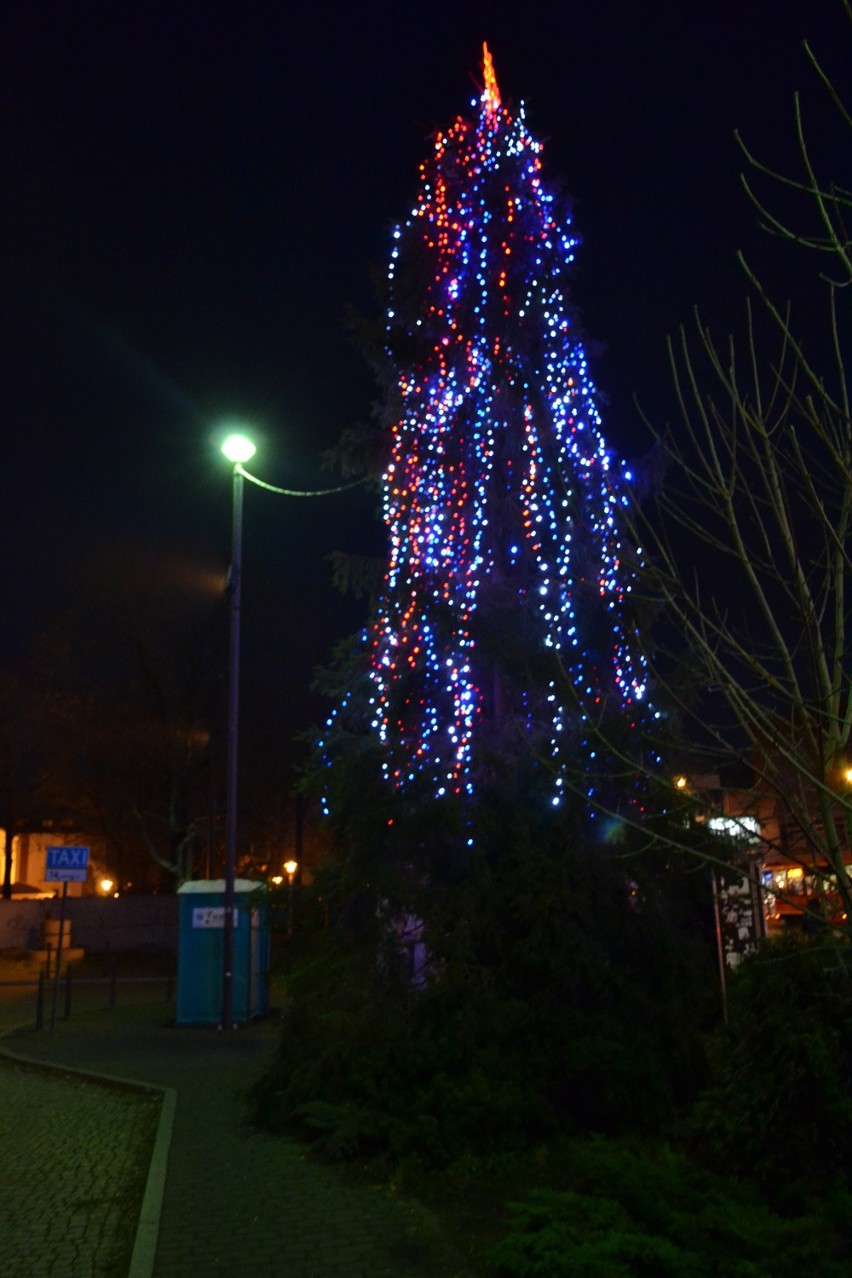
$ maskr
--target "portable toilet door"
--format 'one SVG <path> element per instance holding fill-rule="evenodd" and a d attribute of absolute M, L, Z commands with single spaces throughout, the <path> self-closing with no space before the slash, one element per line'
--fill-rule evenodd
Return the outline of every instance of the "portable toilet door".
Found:
<path fill-rule="evenodd" d="M 232 998 L 235 1018 L 239 1020 L 251 1020 L 268 1014 L 268 973 L 270 948 L 267 910 L 266 906 L 246 903 L 240 910 L 240 927 L 234 931 L 234 957 Z"/>

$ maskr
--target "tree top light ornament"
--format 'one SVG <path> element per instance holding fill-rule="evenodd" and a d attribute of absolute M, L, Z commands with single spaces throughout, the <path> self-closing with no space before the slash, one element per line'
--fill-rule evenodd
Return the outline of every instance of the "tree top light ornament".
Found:
<path fill-rule="evenodd" d="M 396 380 L 389 458 L 383 477 L 383 514 L 389 537 L 389 559 L 383 593 L 369 630 L 371 724 L 382 745 L 385 777 L 393 787 L 416 794 L 472 796 L 498 755 L 522 748 L 542 761 L 552 803 L 558 806 L 580 757 L 595 771 L 593 719 L 616 706 L 630 727 L 638 727 L 647 676 L 625 610 L 639 558 L 621 542 L 619 511 L 630 475 L 610 459 L 566 281 L 578 242 L 541 175 L 541 146 L 527 131 L 522 107 L 515 115 L 502 103 L 489 50 L 484 45 L 484 85 L 474 119 L 461 118 L 435 138 L 433 153 L 420 169 L 420 194 L 406 222 L 393 231 L 385 346 Z"/>

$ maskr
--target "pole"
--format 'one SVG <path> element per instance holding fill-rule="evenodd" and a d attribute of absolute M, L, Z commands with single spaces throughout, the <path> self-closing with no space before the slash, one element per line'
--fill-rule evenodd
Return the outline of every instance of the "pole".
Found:
<path fill-rule="evenodd" d="M 717 958 L 719 970 L 722 1013 L 724 1025 L 728 1024 L 726 963 L 722 933 L 720 904 L 719 897 L 719 882 L 716 870 L 711 868 L 711 879 L 717 948 Z"/>
<path fill-rule="evenodd" d="M 44 997 L 45 975 L 45 969 L 42 967 L 39 972 L 37 993 L 35 1031 L 40 1031 L 43 1029 L 44 1019 Z"/>
<path fill-rule="evenodd" d="M 49 1031 L 51 1035 L 54 1033 L 56 1016 L 58 994 L 60 979 L 65 913 L 67 894 L 67 879 L 63 884 L 60 909 L 59 931 L 56 958 L 56 963 L 53 988 Z"/>
<path fill-rule="evenodd" d="M 231 605 L 227 755 L 226 831 L 226 863 L 224 905 L 222 1011 L 222 1030 L 228 1030 L 232 1027 L 233 1007 L 234 912 L 237 816 L 237 761 L 239 694 L 239 674 L 243 481 L 239 465 L 235 463 L 233 474 L 233 511 L 232 560 L 227 584 Z"/>
<path fill-rule="evenodd" d="M 288 901 L 287 932 L 288 940 L 292 940 L 293 932 L 293 890 L 294 872 L 288 872 Z"/>
<path fill-rule="evenodd" d="M 252 967 L 254 931 L 253 929 L 254 909 L 248 909 L 247 914 L 247 930 L 246 979 L 246 1021 L 251 1023 L 252 1017 Z"/>

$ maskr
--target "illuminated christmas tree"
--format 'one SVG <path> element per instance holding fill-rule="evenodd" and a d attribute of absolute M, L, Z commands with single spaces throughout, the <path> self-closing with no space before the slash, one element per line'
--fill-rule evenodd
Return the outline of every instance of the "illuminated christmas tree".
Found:
<path fill-rule="evenodd" d="M 433 155 L 421 166 L 420 195 L 407 221 L 394 231 L 385 342 L 396 385 L 390 458 L 383 477 L 384 517 L 391 545 L 382 598 L 369 630 L 372 729 L 381 741 L 385 779 L 402 793 L 471 796 L 495 768 L 495 761 L 521 755 L 539 760 L 554 806 L 584 768 L 589 795 L 598 787 L 594 724 L 604 714 L 623 716 L 627 730 L 642 727 L 646 677 L 627 609 L 639 556 L 623 544 L 619 515 L 629 474 L 608 452 L 568 284 L 577 241 L 568 216 L 542 178 L 541 146 L 527 131 L 522 107 L 514 114 L 502 104 L 488 47 L 484 49 L 484 86 L 472 119 L 461 117 L 435 140 Z"/>

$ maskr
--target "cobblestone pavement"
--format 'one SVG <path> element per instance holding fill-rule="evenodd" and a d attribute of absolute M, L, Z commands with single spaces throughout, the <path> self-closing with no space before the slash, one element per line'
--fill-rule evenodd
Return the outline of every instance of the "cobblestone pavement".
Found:
<path fill-rule="evenodd" d="M 162 1100 L 161 1095 L 94 1084 L 74 1076 L 37 1069 L 0 1057 L 0 1165 L 4 1179 L 0 1205 L 0 1273 L 5 1278 L 92 1278 L 93 1274 L 121 1278 L 127 1274 Z"/>
<path fill-rule="evenodd" d="M 170 1007 L 138 992 L 111 1008 L 76 1005 L 70 1021 L 58 1024 L 54 1036 L 25 1029 L 5 1040 L 11 1050 L 60 1065 L 83 1068 L 176 1089 L 177 1102 L 153 1278 L 217 1278 L 380 1278 L 384 1275 L 418 1278 L 460 1278 L 468 1272 L 424 1209 L 374 1188 L 343 1184 L 333 1171 L 309 1160 L 297 1145 L 252 1129 L 244 1120 L 241 1100 L 248 1086 L 263 1072 L 275 1049 L 281 1025 L 274 1018 L 224 1035 L 216 1030 L 172 1026 Z M 67 1274 L 60 1268 L 31 1272 L 62 1278 Z M 73 1123 L 68 1123 L 67 1140 L 73 1143 Z"/>
<path fill-rule="evenodd" d="M 29 1066 L 0 1055 L 0 1241 L 0 1278 L 123 1278 L 127 1274 L 163 1093 L 107 1085 L 70 1074 Z M 35 1017 L 35 987 L 24 984 L 0 984 L 0 1035 L 22 1026 L 32 1027 Z"/>

